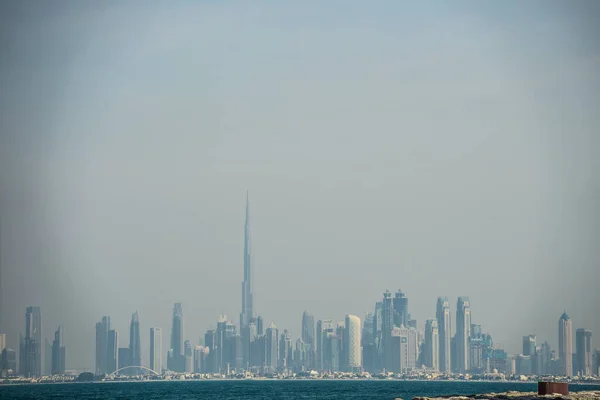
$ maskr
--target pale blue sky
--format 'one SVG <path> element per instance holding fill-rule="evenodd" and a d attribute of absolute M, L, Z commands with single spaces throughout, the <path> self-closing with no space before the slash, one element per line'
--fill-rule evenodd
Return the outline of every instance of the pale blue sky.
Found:
<path fill-rule="evenodd" d="M 437 295 L 449 295 L 454 313 L 457 295 L 471 296 L 473 319 L 511 352 L 519 351 L 521 336 L 532 332 L 556 345 L 557 319 L 566 308 L 575 326 L 600 331 L 598 314 L 600 163 L 597 156 L 600 101 L 600 37 L 597 26 L 600 4 L 592 1 L 331 2 L 106 2 L 106 7 L 76 2 L 38 2 L 2 3 L 0 55 L 0 169 L 3 230 L 2 325 L 14 347 L 27 304 L 42 306 L 45 337 L 51 337 L 57 323 L 65 324 L 69 369 L 94 366 L 94 323 L 108 313 L 126 345 L 130 314 L 139 309 L 144 350 L 150 326 L 162 326 L 167 350 L 173 302 L 183 301 L 187 338 L 195 342 L 222 311 L 237 323 L 241 304 L 245 189 L 250 189 L 257 309 L 267 321 L 298 335 L 304 308 L 321 318 L 343 319 L 348 312 L 363 318 L 385 290 L 404 289 L 410 300 L 410 311 L 420 324 L 434 316 Z"/>

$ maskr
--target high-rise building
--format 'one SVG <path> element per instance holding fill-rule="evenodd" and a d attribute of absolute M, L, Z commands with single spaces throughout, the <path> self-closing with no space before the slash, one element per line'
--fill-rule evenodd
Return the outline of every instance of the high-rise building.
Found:
<path fill-rule="evenodd" d="M 536 335 L 535 335 L 529 334 L 531 335 L 523 336 L 523 345 L 522 354 L 525 356 L 534 356 L 536 353 Z"/>
<path fill-rule="evenodd" d="M 465 373 L 469 371 L 470 367 L 469 363 L 470 359 L 469 350 L 470 348 L 469 343 L 471 324 L 471 314 L 469 297 L 458 297 L 457 307 L 456 328 L 456 341 L 457 365 L 459 373 Z"/>
<path fill-rule="evenodd" d="M 382 318 L 381 328 L 382 330 L 382 349 L 381 353 L 383 357 L 382 363 L 385 370 L 390 370 L 392 353 L 391 348 L 391 336 L 394 319 L 394 312 L 392 295 L 387 289 L 383 295 Z"/>
<path fill-rule="evenodd" d="M 560 369 L 559 374 L 566 376 L 573 376 L 572 353 L 572 322 L 565 310 L 559 320 L 559 355 Z"/>
<path fill-rule="evenodd" d="M 394 327 L 391 333 L 390 344 L 389 368 L 385 370 L 398 373 L 406 373 L 416 368 L 419 348 L 418 347 L 418 337 L 417 332 L 414 328 L 400 327 Z"/>
<path fill-rule="evenodd" d="M 587 329 L 580 328 L 576 330 L 576 347 L 577 369 L 577 374 L 583 376 L 592 376 L 593 374 L 592 367 L 593 369 L 592 348 L 592 331 Z"/>
<path fill-rule="evenodd" d="M 118 336 L 118 332 L 115 330 L 111 330 L 108 332 L 107 349 L 107 365 L 106 374 L 111 374 L 119 369 L 119 357 Z"/>
<path fill-rule="evenodd" d="M 0 352 L 6 348 L 6 334 L 4 333 L 0 333 Z"/>
<path fill-rule="evenodd" d="M 405 327 L 409 327 L 409 321 L 410 319 L 408 309 L 408 299 L 402 291 L 398 290 L 395 294 L 393 301 L 393 324 L 398 327 L 404 326 Z"/>
<path fill-rule="evenodd" d="M 302 334 L 301 336 L 302 340 L 307 347 L 308 355 L 309 359 L 308 361 L 310 366 L 314 368 L 314 364 L 315 340 L 315 331 L 314 316 L 310 314 L 306 311 L 304 311 L 302 317 Z"/>
<path fill-rule="evenodd" d="M 426 367 L 433 369 L 435 371 L 439 371 L 439 332 L 438 323 L 437 319 L 431 319 L 426 321 L 425 328 L 425 347 L 424 351 L 425 355 L 424 359 Z"/>
<path fill-rule="evenodd" d="M 598 349 L 595 349 L 593 357 L 593 375 L 598 376 L 600 376 L 600 349 L 596 348 Z"/>
<path fill-rule="evenodd" d="M 187 373 L 192 373 L 194 370 L 193 356 L 194 352 L 193 346 L 189 340 L 184 341 L 184 372 Z"/>
<path fill-rule="evenodd" d="M 252 284 L 253 278 L 251 248 L 250 226 L 249 215 L 249 201 L 247 193 L 246 204 L 246 211 L 244 231 L 244 278 L 242 284 L 242 311 L 240 317 L 240 328 L 244 328 L 250 323 L 253 316 L 253 291 Z"/>
<path fill-rule="evenodd" d="M 102 375 L 107 373 L 107 361 L 108 351 L 107 347 L 108 341 L 108 333 L 110 329 L 110 317 L 104 316 L 101 321 L 96 324 L 96 355 L 95 359 L 96 363 L 95 368 L 95 375 Z"/>
<path fill-rule="evenodd" d="M 173 313 L 171 336 L 171 344 L 170 349 L 173 350 L 167 361 L 168 369 L 175 372 L 184 372 L 185 368 L 184 347 L 184 327 L 182 303 L 175 303 Z"/>
<path fill-rule="evenodd" d="M 205 347 L 201 345 L 194 346 L 194 360 L 193 358 L 194 366 L 194 373 L 202 373 L 206 372 L 205 367 L 205 361 L 210 351 Z"/>
<path fill-rule="evenodd" d="M 117 365 L 118 369 L 122 369 L 126 367 L 132 366 L 130 354 L 130 348 L 128 347 L 119 347 L 117 351 Z M 125 369 L 127 370 L 123 370 L 124 374 L 129 374 L 132 372 L 128 369 Z"/>
<path fill-rule="evenodd" d="M 63 330 L 62 326 L 59 326 L 56 332 L 52 347 L 52 375 L 60 375 L 65 373 L 66 349 L 63 339 Z"/>
<path fill-rule="evenodd" d="M 140 335 L 139 316 L 137 310 L 132 316 L 130 324 L 130 341 L 129 345 L 131 361 L 132 366 L 141 366 L 141 350 Z"/>
<path fill-rule="evenodd" d="M 0 371 L 4 374 L 9 374 L 9 371 L 12 375 L 17 372 L 17 358 L 15 349 L 5 347 L 1 353 L 1 359 L 2 361 L 0 367 Z"/>
<path fill-rule="evenodd" d="M 487 362 L 484 365 L 484 354 L 487 345 L 486 340 L 487 336 L 483 334 L 481 324 L 471 324 L 471 327 L 469 341 L 469 368 L 472 373 L 481 373 L 486 372 Z"/>
<path fill-rule="evenodd" d="M 280 370 L 284 371 L 292 367 L 293 354 L 293 350 L 292 339 L 291 334 L 287 330 L 283 330 L 285 331 L 280 335 L 279 344 L 279 361 L 278 365 Z"/>
<path fill-rule="evenodd" d="M 324 349 L 325 345 L 325 341 L 327 337 L 327 332 L 334 329 L 334 324 L 332 320 L 318 320 L 317 323 L 316 335 L 317 353 L 317 358 L 318 362 L 316 366 L 319 371 L 324 371 L 325 361 L 325 351 Z"/>
<path fill-rule="evenodd" d="M 41 323 L 41 316 L 40 307 L 26 307 L 26 329 L 23 346 L 24 353 L 23 358 L 24 364 L 22 370 L 24 377 L 40 377 L 42 374 L 42 346 Z"/>
<path fill-rule="evenodd" d="M 209 373 L 213 373 L 217 372 L 216 355 L 216 333 L 214 329 L 210 329 L 206 331 L 204 338 L 205 345 L 208 350 L 208 354 L 205 361 L 204 368 L 204 372 Z"/>
<path fill-rule="evenodd" d="M 374 317 L 374 313 L 367 313 L 364 321 L 361 338 L 362 352 L 362 359 L 363 369 L 368 372 L 373 373 L 377 370 L 377 366 L 376 362 L 377 356 L 374 327 L 375 329 Z"/>
<path fill-rule="evenodd" d="M 43 375 L 47 376 L 52 375 L 52 344 L 46 337 L 44 340 L 43 364 L 44 365 L 43 370 Z"/>
<path fill-rule="evenodd" d="M 345 334 L 344 349 L 345 357 L 347 360 L 347 371 L 352 372 L 360 372 L 362 366 L 361 357 L 361 322 L 359 317 L 352 315 L 347 315 L 345 318 Z"/>
<path fill-rule="evenodd" d="M 439 340 L 439 359 L 440 371 L 448 373 L 451 373 L 451 330 L 450 309 L 449 302 L 447 297 L 438 297 L 436 316 L 438 324 Z"/>
<path fill-rule="evenodd" d="M 278 341 L 279 337 L 278 330 L 275 325 L 272 323 L 266 331 L 266 363 L 267 373 L 275 373 L 277 369 L 278 359 L 278 353 L 279 345 Z"/>
<path fill-rule="evenodd" d="M 162 371 L 162 329 L 158 327 L 151 327 L 150 330 L 150 369 L 160 374 Z"/>

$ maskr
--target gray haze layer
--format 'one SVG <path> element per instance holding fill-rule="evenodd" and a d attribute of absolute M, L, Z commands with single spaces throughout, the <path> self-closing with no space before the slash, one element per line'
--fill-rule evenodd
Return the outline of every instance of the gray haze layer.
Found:
<path fill-rule="evenodd" d="M 304 308 L 319 318 L 342 320 L 347 312 L 363 317 L 386 290 L 402 288 L 410 299 L 410 312 L 420 323 L 435 316 L 436 296 L 450 295 L 454 314 L 457 295 L 470 295 L 473 319 L 510 352 L 518 352 L 522 335 L 532 333 L 557 345 L 557 319 L 566 308 L 576 327 L 590 328 L 600 338 L 599 296 L 600 172 L 600 78 L 599 2 L 385 2 L 321 1 L 286 2 L 22 2 L 3 2 L 0 11 L 0 211 L 2 227 L 2 293 L 1 325 L 10 346 L 17 346 L 27 304 L 42 306 L 43 336 L 50 338 L 59 323 L 64 324 L 68 368 L 93 367 L 95 323 L 108 314 L 126 346 L 131 312 L 139 310 L 144 364 L 148 362 L 149 328 L 156 325 L 164 328 L 163 349 L 168 349 L 172 303 L 184 302 L 185 337 L 195 342 L 222 312 L 237 323 L 241 305 L 245 189 L 249 189 L 255 273 L 255 311 L 298 336 Z"/>

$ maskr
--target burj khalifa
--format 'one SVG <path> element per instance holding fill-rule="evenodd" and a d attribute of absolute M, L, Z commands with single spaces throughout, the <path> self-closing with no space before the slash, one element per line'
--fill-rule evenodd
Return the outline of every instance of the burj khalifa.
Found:
<path fill-rule="evenodd" d="M 251 248 L 250 237 L 249 214 L 249 209 L 248 194 L 247 192 L 246 201 L 246 210 L 244 234 L 244 279 L 242 283 L 242 309 L 240 317 L 240 328 L 244 328 L 248 326 L 253 316 L 253 301 L 252 278 L 252 269 Z"/>

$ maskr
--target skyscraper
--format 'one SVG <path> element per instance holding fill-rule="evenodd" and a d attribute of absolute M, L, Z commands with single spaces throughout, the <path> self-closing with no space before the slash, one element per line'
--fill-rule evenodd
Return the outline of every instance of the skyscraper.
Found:
<path fill-rule="evenodd" d="M 532 334 L 525 336 L 523 336 L 523 345 L 522 354 L 525 356 L 535 356 L 536 352 L 536 335 L 530 335 Z"/>
<path fill-rule="evenodd" d="M 96 323 L 96 360 L 95 375 L 101 375 L 106 374 L 107 368 L 107 355 L 108 333 L 110 329 L 110 317 L 104 316 L 101 322 Z"/>
<path fill-rule="evenodd" d="M 56 332 L 52 347 L 52 375 L 57 375 L 64 374 L 65 372 L 66 349 L 64 345 L 63 338 L 63 330 L 62 326 L 59 326 Z"/>
<path fill-rule="evenodd" d="M 392 296 L 390 292 L 386 290 L 383 295 L 382 320 L 381 326 L 382 332 L 382 349 L 381 353 L 383 357 L 382 363 L 384 368 L 390 370 L 392 353 L 391 348 L 391 337 L 392 333 L 394 312 Z"/>
<path fill-rule="evenodd" d="M 306 311 L 304 311 L 302 317 L 302 333 L 301 337 L 306 347 L 308 354 L 309 359 L 308 360 L 309 365 L 311 368 L 315 367 L 314 359 L 315 359 L 314 352 L 315 354 L 315 333 L 314 316 L 310 314 Z"/>
<path fill-rule="evenodd" d="M 469 371 L 470 367 L 469 363 L 470 359 L 469 350 L 470 348 L 469 343 L 471 324 L 471 319 L 470 302 L 468 297 L 459 297 L 457 304 L 456 333 L 457 366 L 460 373 L 465 373 Z"/>
<path fill-rule="evenodd" d="M 150 369 L 160 374 L 162 370 L 162 332 L 161 328 L 157 327 L 152 327 L 150 330 Z"/>
<path fill-rule="evenodd" d="M 248 194 L 247 193 L 246 204 L 246 211 L 244 235 L 244 279 L 242 283 L 242 311 L 240 317 L 240 328 L 243 328 L 247 326 L 253 316 L 253 302 L 252 279 L 253 278 L 252 267 L 250 234 L 249 205 Z"/>
<path fill-rule="evenodd" d="M 118 336 L 118 332 L 114 330 L 110 330 L 108 333 L 107 345 L 106 368 L 106 374 L 110 374 L 116 371 L 119 367 L 119 359 Z"/>
<path fill-rule="evenodd" d="M 393 324 L 398 327 L 404 326 L 408 328 L 409 324 L 408 299 L 402 291 L 398 290 L 394 295 L 393 304 Z"/>
<path fill-rule="evenodd" d="M 576 330 L 576 346 L 577 368 L 577 373 L 582 376 L 589 376 L 593 375 L 592 368 L 593 368 L 592 351 L 593 352 L 591 338 L 592 340 L 592 331 L 587 329 L 580 328 Z"/>
<path fill-rule="evenodd" d="M 318 361 L 316 366 L 318 371 L 323 371 L 325 367 L 325 341 L 327 337 L 327 333 L 333 331 L 334 325 L 332 320 L 318 320 L 317 323 L 316 335 L 317 353 L 316 357 Z"/>
<path fill-rule="evenodd" d="M 24 375 L 27 377 L 40 377 L 42 374 L 42 349 L 41 320 L 41 316 L 40 307 L 26 307 L 26 329 L 24 341 L 24 355 L 23 359 L 24 363 L 22 370 Z"/>
<path fill-rule="evenodd" d="M 185 367 L 183 329 L 184 331 L 183 320 L 183 309 L 181 303 L 175 303 L 173 313 L 171 336 L 171 344 L 172 356 L 168 358 L 168 369 L 177 372 L 184 372 Z"/>
<path fill-rule="evenodd" d="M 425 330 L 425 360 L 424 360 L 427 367 L 437 371 L 439 370 L 439 332 L 438 323 L 437 319 L 431 319 L 426 321 Z"/>
<path fill-rule="evenodd" d="M 565 310 L 559 320 L 559 355 L 560 369 L 559 373 L 565 376 L 573 376 L 572 353 L 572 323 Z"/>
<path fill-rule="evenodd" d="M 345 357 L 347 360 L 347 370 L 350 372 L 359 372 L 362 366 L 361 357 L 361 331 L 360 324 L 361 322 L 359 317 L 352 315 L 347 315 L 345 319 L 345 334 L 344 349 Z"/>
<path fill-rule="evenodd" d="M 437 304 L 436 318 L 437 318 L 439 337 L 439 361 L 440 371 L 450 373 L 451 371 L 451 330 L 450 311 L 449 302 L 447 297 L 438 297 Z"/>
<path fill-rule="evenodd" d="M 279 347 L 278 338 L 279 340 L 278 330 L 275 325 L 272 323 L 266 330 L 266 363 L 267 373 L 275 373 L 277 369 L 278 359 L 278 353 Z"/>
<path fill-rule="evenodd" d="M 140 335 L 139 316 L 137 310 L 132 316 L 130 324 L 130 340 L 129 345 L 131 362 L 132 366 L 141 366 L 141 354 Z"/>

